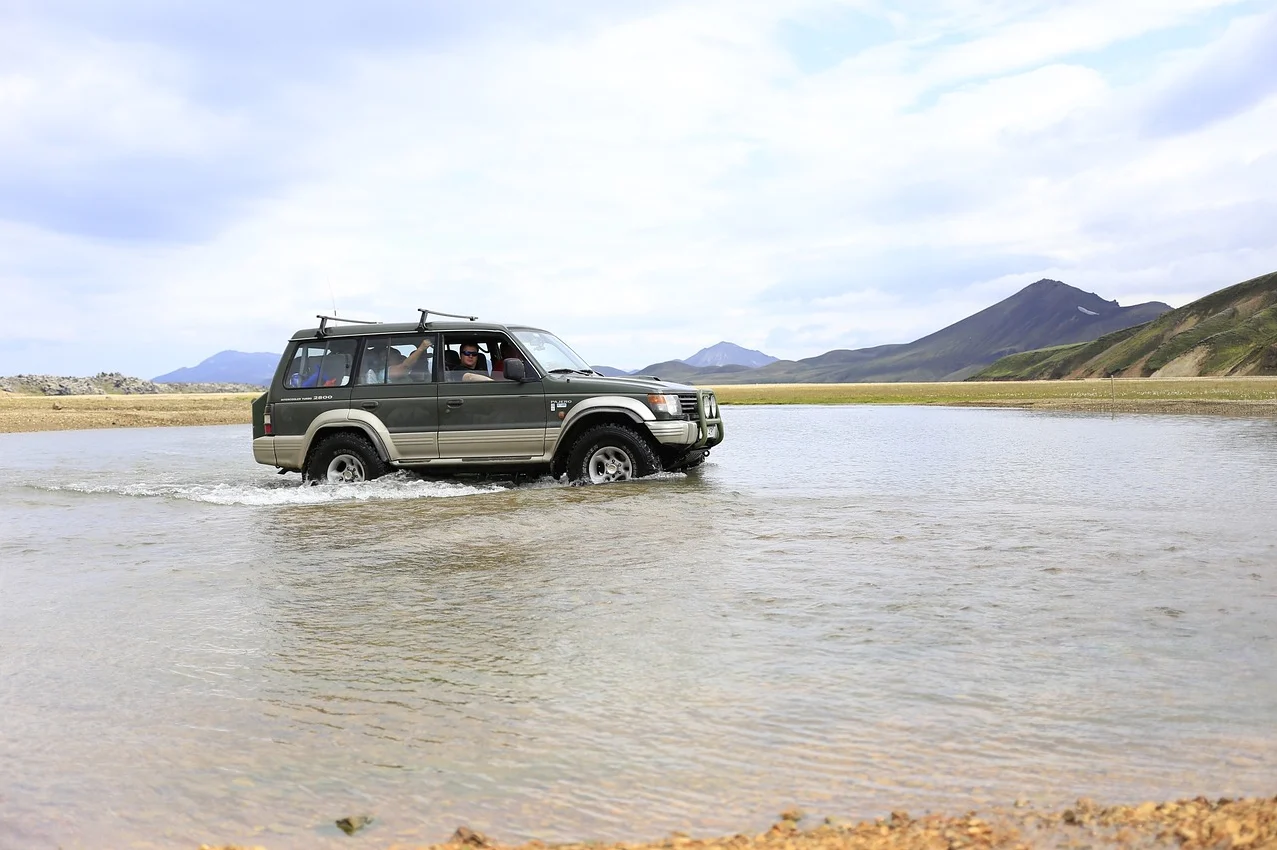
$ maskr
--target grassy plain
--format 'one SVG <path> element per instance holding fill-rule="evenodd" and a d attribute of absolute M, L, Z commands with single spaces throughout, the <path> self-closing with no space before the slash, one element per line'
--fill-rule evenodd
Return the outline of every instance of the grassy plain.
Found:
<path fill-rule="evenodd" d="M 1117 412 L 1172 412 L 1277 417 L 1277 377 L 1161 378 L 1034 381 L 817 384 L 728 385 L 713 387 L 722 404 L 890 404 L 1029 408 L 1036 409 Z"/>
<path fill-rule="evenodd" d="M 714 387 L 721 403 L 744 405 L 773 404 L 890 404 L 998 407 L 1105 412 L 1208 413 L 1236 416 L 1277 417 L 1277 377 L 1245 377 L 1241 378 L 1162 378 L 995 382 L 726 385 Z M 249 424 L 254 393 L 176 394 L 118 394 L 79 396 L 49 396 L 0 393 L 0 432 L 10 432 L 177 425 Z"/>

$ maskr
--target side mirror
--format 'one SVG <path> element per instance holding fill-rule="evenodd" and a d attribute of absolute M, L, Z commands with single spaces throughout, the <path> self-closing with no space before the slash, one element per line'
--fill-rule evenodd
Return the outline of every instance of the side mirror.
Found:
<path fill-rule="evenodd" d="M 503 361 L 503 374 L 506 379 L 522 383 L 527 381 L 525 364 L 523 360 L 516 358 L 508 358 Z"/>

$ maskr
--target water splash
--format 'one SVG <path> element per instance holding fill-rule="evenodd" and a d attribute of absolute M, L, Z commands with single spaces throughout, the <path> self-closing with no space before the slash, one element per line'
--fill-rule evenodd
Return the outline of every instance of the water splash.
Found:
<path fill-rule="evenodd" d="M 368 482 L 334 485 L 309 485 L 294 478 L 228 483 L 201 483 L 185 481 L 138 481 L 125 483 L 111 482 L 80 482 L 61 484 L 37 484 L 31 486 L 48 491 L 146 498 L 166 498 L 229 506 L 283 506 L 466 497 L 505 491 L 512 487 L 508 482 L 463 482 L 426 480 L 401 472 Z M 547 478 L 521 487 L 546 487 L 563 486 Z"/>

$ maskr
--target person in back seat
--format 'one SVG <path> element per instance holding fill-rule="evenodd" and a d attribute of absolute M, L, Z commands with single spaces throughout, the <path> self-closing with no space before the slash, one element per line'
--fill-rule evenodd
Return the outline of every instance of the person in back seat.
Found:
<path fill-rule="evenodd" d="M 523 359 L 523 355 L 510 342 L 500 342 L 498 351 L 494 353 L 494 360 L 492 376 L 494 380 L 505 380 L 504 365 L 506 359 L 515 358 Z"/>
<path fill-rule="evenodd" d="M 349 382 L 350 364 L 351 356 L 344 354 L 337 354 L 329 353 L 319 359 L 318 366 L 299 383 L 299 387 L 329 387 L 344 386 Z"/>
<path fill-rule="evenodd" d="M 414 374 L 414 368 L 423 357 L 428 358 L 432 351 L 432 339 L 428 337 L 421 341 L 413 351 L 404 358 L 401 354 L 399 362 L 392 362 L 387 369 L 387 376 L 391 382 L 411 380 Z M 417 369 L 419 379 L 430 380 L 428 373 L 422 371 L 424 366 Z M 396 355 L 400 354 L 393 347 L 389 350 Z"/>

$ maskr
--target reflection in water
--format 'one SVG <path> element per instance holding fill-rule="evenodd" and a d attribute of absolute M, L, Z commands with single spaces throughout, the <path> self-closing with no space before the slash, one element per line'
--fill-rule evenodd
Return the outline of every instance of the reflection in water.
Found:
<path fill-rule="evenodd" d="M 334 818 L 371 812 L 375 841 L 439 841 L 464 822 L 507 840 L 615 838 L 758 829 L 789 804 L 820 814 L 875 816 L 891 809 L 966 808 L 1026 795 L 1038 802 L 1273 792 L 1277 703 L 1277 554 L 1263 508 L 1277 493 L 1277 444 L 1272 423 L 1221 419 L 1049 416 L 1000 411 L 881 408 L 732 409 L 732 437 L 699 472 L 604 488 L 430 482 L 399 476 L 353 488 L 302 487 L 241 461 L 247 436 L 239 428 L 6 436 L 13 464 L 0 473 L 0 585 L 9 601 L 0 625 L 3 668 L 0 845 L 120 846 L 142 836 L 173 845 L 231 841 L 281 847 L 346 846 Z"/>

